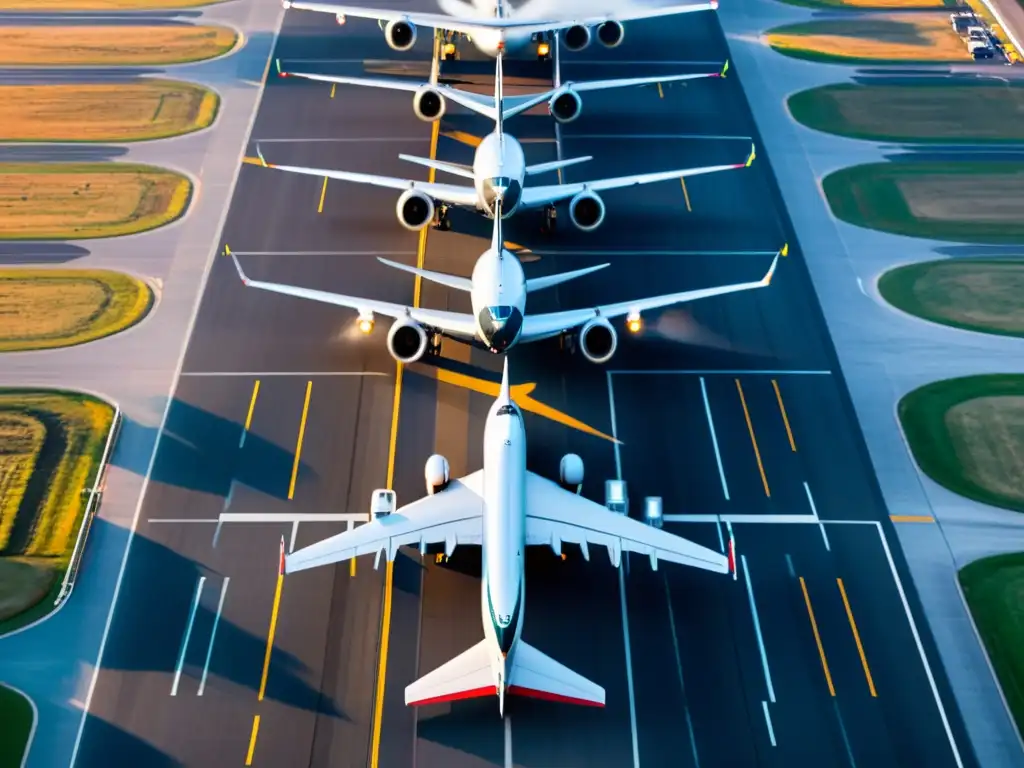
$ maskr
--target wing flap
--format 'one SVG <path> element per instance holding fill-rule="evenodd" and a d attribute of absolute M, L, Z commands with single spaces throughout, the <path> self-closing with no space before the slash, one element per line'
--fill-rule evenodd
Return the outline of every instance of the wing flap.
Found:
<path fill-rule="evenodd" d="M 508 694 L 572 704 L 601 707 L 605 706 L 605 692 L 603 688 L 549 657 L 521 639 L 516 647 L 513 665 L 509 678 Z"/>

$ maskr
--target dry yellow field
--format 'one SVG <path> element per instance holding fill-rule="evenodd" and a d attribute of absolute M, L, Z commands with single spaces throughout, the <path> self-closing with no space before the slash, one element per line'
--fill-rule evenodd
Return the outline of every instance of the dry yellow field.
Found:
<path fill-rule="evenodd" d="M 0 66 L 93 66 L 166 65 L 204 60 L 226 53 L 236 45 L 237 34 L 228 28 L 217 26 L 169 25 L 147 26 L 111 25 L 35 26 L 14 26 L 0 27 Z"/>
<path fill-rule="evenodd" d="M 1011 224 L 1024 220 L 1024 198 L 1020 195 L 1024 186 L 1024 172 L 994 176 L 976 176 L 950 173 L 897 179 L 896 185 L 913 215 L 918 219 L 949 222 L 965 222 L 975 224 Z"/>
<path fill-rule="evenodd" d="M 0 553 L 7 547 L 15 520 L 45 436 L 45 429 L 42 423 L 32 415 L 10 411 L 0 411 Z"/>
<path fill-rule="evenodd" d="M 219 105 L 219 97 L 212 91 L 201 86 L 177 81 L 147 79 L 129 82 L 43 85 L 0 85 L 0 141 L 120 142 L 159 139 L 184 134 L 207 127 L 214 121 Z"/>
<path fill-rule="evenodd" d="M 951 28 L 947 14 L 913 13 L 893 13 L 867 16 L 854 19 L 832 19 L 782 27 L 768 34 L 768 42 L 775 50 L 804 58 L 838 61 L 846 60 L 879 61 L 905 60 L 918 61 L 963 61 L 972 60 L 965 46 Z"/>
<path fill-rule="evenodd" d="M 117 272 L 94 270 L 5 269 L 0 271 L 0 352 L 21 351 L 68 347 L 115 334 L 137 323 L 146 315 L 152 304 L 152 294 L 148 286 L 136 278 Z"/>
<path fill-rule="evenodd" d="M 0 241 L 7 239 L 81 239 L 118 236 L 146 231 L 173 221 L 183 214 L 190 200 L 192 185 L 188 179 L 170 171 L 149 166 L 114 163 L 92 163 L 18 164 L 0 163 Z"/>
<path fill-rule="evenodd" d="M 215 4 L 225 0 L 0 0 L 0 11 L 95 11 L 140 10 L 191 8 Z"/>
<path fill-rule="evenodd" d="M 17 615 L 38 604 L 48 593 L 56 577 L 56 571 L 48 561 L 19 558 L 0 557 L 0 623 Z"/>
<path fill-rule="evenodd" d="M 1024 502 L 1024 484 L 1019 480 L 1024 472 L 1024 453 L 1020 450 L 1024 442 L 1024 397 L 1014 396 L 977 397 L 952 407 L 946 414 L 946 425 L 957 449 L 957 457 L 963 467 L 964 476 L 982 488 L 1020 503 Z"/>

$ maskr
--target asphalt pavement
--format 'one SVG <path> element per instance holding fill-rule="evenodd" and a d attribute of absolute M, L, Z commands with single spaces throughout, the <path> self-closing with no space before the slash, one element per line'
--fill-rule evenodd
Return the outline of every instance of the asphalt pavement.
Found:
<path fill-rule="evenodd" d="M 205 292 L 143 509 L 77 765 L 108 765 L 128 733 L 164 757 L 147 765 L 516 766 L 975 765 L 904 568 L 800 253 L 793 241 L 771 287 L 654 314 L 605 367 L 563 354 L 556 340 L 515 349 L 510 362 L 514 383 L 536 383 L 529 397 L 623 441 L 621 446 L 528 412 L 529 468 L 553 477 L 562 454 L 578 452 L 587 466 L 584 495 L 602 500 L 604 479 L 620 476 L 629 482 L 635 515 L 645 494 L 663 498 L 673 531 L 723 549 L 732 529 L 740 559 L 737 579 L 633 559 L 617 572 L 596 547 L 588 564 L 573 550 L 562 560 L 544 549 L 530 553 L 524 639 L 607 689 L 607 707 L 592 709 L 513 699 L 504 724 L 489 699 L 410 710 L 402 703 L 405 685 L 480 640 L 478 554 L 460 549 L 447 564 L 401 555 L 390 574 L 371 559 L 277 579 L 278 545 L 301 547 L 335 532 L 366 511 L 369 493 L 392 482 L 401 504 L 423 495 L 423 463 L 432 451 L 448 456 L 454 476 L 479 469 L 484 415 L 491 397 L 447 383 L 459 373 L 494 382 L 500 359 L 446 340 L 442 360 L 405 367 L 398 386 L 382 323 L 366 338 L 354 334 L 351 312 L 244 288 L 227 258 L 215 264 Z M 527 248 L 528 276 L 610 261 L 607 270 L 530 297 L 531 312 L 760 278 L 791 233 L 763 152 L 749 169 L 607 193 L 608 219 L 595 234 L 577 233 L 563 214 L 555 236 L 542 236 L 537 216 L 525 212 L 508 226 L 507 239 Z M 420 238 L 396 224 L 393 193 L 245 165 L 222 234 L 251 277 L 406 302 L 414 300 L 414 281 L 376 262 L 377 254 L 414 264 Z M 583 117 L 561 130 L 563 157 L 592 154 L 595 161 L 566 170 L 565 180 L 744 161 L 757 137 L 734 71 L 730 77 L 586 98 Z M 396 155 L 430 153 L 431 128 L 413 117 L 409 95 L 274 79 L 267 85 L 253 134 L 268 161 L 425 178 Z M 563 80 L 719 69 L 728 52 L 714 15 L 630 25 L 622 48 L 564 56 Z M 405 55 L 388 51 L 373 23 L 337 26 L 331 17 L 289 10 L 275 52 L 287 67 L 326 72 L 427 72 L 429 38 Z M 468 214 L 455 217 L 453 231 L 426 236 L 425 267 L 468 275 L 490 232 L 486 221 Z M 490 128 L 482 119 L 456 113 L 443 119 L 436 150 L 440 159 L 469 158 L 466 134 L 481 136 Z M 555 158 L 554 124 L 543 114 L 508 121 L 534 163 Z M 336 517 L 314 522 L 214 522 L 223 511 Z M 421 304 L 462 310 L 467 297 L 424 283 Z M 508 74 L 529 83 L 541 68 L 534 62 L 508 63 Z M 467 49 L 464 61 L 444 65 L 444 74 L 481 70 Z M 378 667 L 382 638 L 387 637 L 386 668 Z"/>

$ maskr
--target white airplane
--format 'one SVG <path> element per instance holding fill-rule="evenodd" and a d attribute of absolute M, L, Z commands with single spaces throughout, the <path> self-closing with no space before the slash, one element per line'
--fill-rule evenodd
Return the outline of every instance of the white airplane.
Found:
<path fill-rule="evenodd" d="M 428 546 L 443 543 L 448 556 L 459 545 L 480 545 L 482 549 L 481 609 L 485 639 L 405 688 L 405 702 L 412 706 L 496 695 L 503 716 L 505 694 L 517 695 L 591 706 L 605 706 L 605 690 L 554 660 L 521 639 L 525 602 L 524 547 L 535 545 L 549 546 L 559 556 L 563 541 L 579 545 L 583 557 L 589 561 L 589 546 L 606 546 L 612 566 L 619 567 L 623 550 L 647 556 L 655 570 L 659 559 L 727 575 L 735 569 L 735 556 L 731 543 L 728 556 L 614 512 L 577 494 L 583 480 L 583 462 L 575 453 L 564 456 L 560 465 L 560 485 L 526 469 L 526 435 L 521 411 L 510 396 L 507 356 L 498 398 L 489 410 L 484 429 L 483 469 L 459 479 L 450 480 L 448 460 L 436 454 L 426 461 L 425 476 L 428 496 L 396 510 L 394 491 L 380 490 L 373 492 L 372 521 L 285 556 L 285 574 L 340 562 L 362 555 L 385 552 L 388 561 L 393 561 L 401 546 L 416 546 L 424 556 Z"/>
<path fill-rule="evenodd" d="M 282 71 L 278 59 L 277 66 L 279 76 L 283 78 L 298 78 L 335 84 L 352 85 L 413 92 L 413 111 L 419 119 L 428 122 L 440 120 L 446 112 L 448 100 L 497 122 L 497 103 L 492 97 L 460 90 L 449 85 L 408 80 L 377 78 L 362 78 Z M 727 60 L 722 69 L 716 72 L 650 77 L 616 79 L 562 83 L 559 87 L 540 93 L 503 97 L 502 119 L 514 117 L 546 101 L 549 114 L 560 124 L 570 123 L 580 116 L 583 104 L 581 93 L 621 88 L 712 78 L 725 77 L 730 64 Z"/>
<path fill-rule="evenodd" d="M 381 263 L 453 289 L 470 293 L 472 314 L 416 307 L 289 285 L 252 280 L 244 273 L 236 255 L 227 248 L 243 283 L 250 287 L 353 309 L 358 313 L 357 325 L 365 335 L 373 331 L 375 313 L 395 320 L 387 335 L 387 349 L 395 360 L 406 364 L 418 361 L 427 353 L 439 354 L 443 336 L 484 348 L 493 353 L 504 353 L 516 344 L 563 336 L 572 348 L 578 347 L 588 361 L 599 364 L 610 360 L 617 348 L 617 334 L 610 321 L 625 314 L 627 328 L 634 333 L 641 329 L 641 312 L 705 298 L 769 286 L 783 250 L 776 255 L 764 277 L 757 281 L 679 292 L 656 297 L 543 314 L 526 314 L 526 299 L 530 292 L 554 286 L 607 267 L 608 263 L 549 276 L 526 279 L 520 261 L 503 246 L 501 215 L 495 217 L 490 247 L 476 260 L 471 279 L 422 269 L 378 258 Z"/>
<path fill-rule="evenodd" d="M 747 160 L 742 163 L 673 170 L 581 182 L 524 187 L 525 177 L 553 171 L 590 160 L 590 156 L 559 160 L 527 166 L 521 144 L 503 130 L 504 105 L 503 98 L 502 55 L 496 58 L 495 97 L 495 130 L 483 138 L 476 149 L 472 166 L 401 154 L 398 158 L 472 180 L 472 186 L 429 182 L 343 171 L 272 164 L 267 163 L 257 143 L 257 154 L 263 166 L 293 173 L 365 184 L 403 191 L 396 202 L 396 213 L 402 227 L 414 231 L 421 230 L 432 221 L 440 229 L 451 228 L 447 216 L 449 206 L 454 205 L 474 209 L 490 217 L 495 216 L 497 199 L 502 199 L 503 216 L 507 218 L 520 209 L 543 208 L 548 224 L 554 221 L 553 212 L 555 203 L 567 200 L 569 216 L 575 226 L 586 233 L 595 230 L 605 219 L 605 205 L 598 192 L 749 167 L 756 157 L 753 145 Z"/>
<path fill-rule="evenodd" d="M 416 44 L 418 26 L 456 33 L 467 37 L 480 52 L 495 57 L 500 50 L 518 52 L 537 42 L 540 57 L 547 57 L 552 32 L 562 31 L 562 45 L 571 52 L 581 51 L 591 43 L 593 28 L 602 45 L 612 49 L 621 44 L 624 37 L 623 22 L 717 9 L 718 1 L 657 7 L 627 6 L 620 11 L 602 12 L 589 11 L 568 17 L 546 0 L 532 0 L 518 9 L 512 9 L 505 0 L 477 0 L 471 5 L 453 0 L 438 0 L 443 13 L 434 13 L 349 6 L 300 0 L 283 0 L 283 7 L 333 14 L 340 25 L 346 23 L 348 17 L 377 20 L 383 30 L 386 42 L 393 50 L 408 51 Z"/>

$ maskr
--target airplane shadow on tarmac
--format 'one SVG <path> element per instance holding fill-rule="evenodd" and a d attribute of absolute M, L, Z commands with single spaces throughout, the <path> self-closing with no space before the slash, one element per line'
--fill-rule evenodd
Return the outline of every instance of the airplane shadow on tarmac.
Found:
<path fill-rule="evenodd" d="M 89 250 L 80 246 L 60 243 L 37 242 L 39 243 L 5 243 L 0 249 L 0 265 L 11 265 L 26 266 L 46 264 L 64 264 L 89 255 Z"/>
<path fill-rule="evenodd" d="M 232 480 L 278 499 L 287 498 L 294 457 L 294 453 L 251 433 L 247 434 L 244 446 L 244 461 L 240 460 L 241 451 L 239 447 L 242 425 L 195 406 L 176 397 L 170 408 L 151 477 L 154 482 L 196 491 L 227 496 Z M 143 425 L 126 416 L 123 421 L 117 446 L 110 461 L 113 465 L 145 476 L 157 433 L 157 428 Z M 318 475 L 307 463 L 299 461 L 298 482 L 315 479 Z"/>

